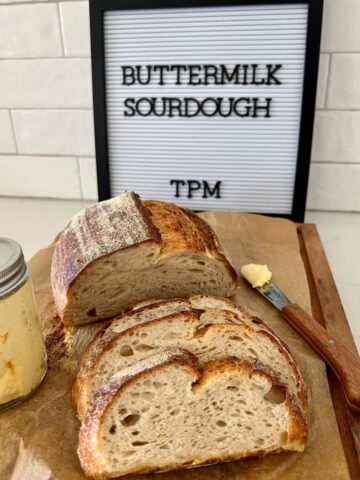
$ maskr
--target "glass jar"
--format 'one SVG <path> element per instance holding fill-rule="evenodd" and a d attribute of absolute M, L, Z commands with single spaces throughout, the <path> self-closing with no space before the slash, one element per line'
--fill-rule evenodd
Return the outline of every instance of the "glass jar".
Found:
<path fill-rule="evenodd" d="M 21 247 L 18 243 L 10 239 L 0 237 L 0 410 L 13 406 L 23 401 L 34 391 L 44 378 L 47 368 L 46 351 L 37 315 L 31 281 Z"/>

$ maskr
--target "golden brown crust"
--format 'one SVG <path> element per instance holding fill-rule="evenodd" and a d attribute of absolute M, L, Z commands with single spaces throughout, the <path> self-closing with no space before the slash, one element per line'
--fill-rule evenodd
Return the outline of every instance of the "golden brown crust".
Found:
<path fill-rule="evenodd" d="M 76 376 L 75 380 L 73 384 L 70 396 L 70 402 L 72 406 L 75 411 L 77 410 L 77 404 L 82 386 L 83 382 L 85 382 L 87 374 L 89 369 L 92 364 L 92 357 L 91 353 L 99 342 L 107 329 L 111 324 L 111 322 L 108 322 L 95 334 L 93 338 L 89 343 L 82 356 L 80 363 L 79 369 Z M 118 317 L 114 319 L 114 321 L 118 319 Z"/>
<path fill-rule="evenodd" d="M 121 392 L 124 387 L 129 385 L 140 377 L 151 371 L 158 369 L 167 365 L 176 364 L 187 367 L 193 376 L 195 381 L 198 377 L 199 373 L 196 357 L 186 350 L 180 349 L 167 349 L 161 354 L 153 356 L 153 361 L 141 362 L 133 367 L 126 369 L 122 375 L 114 380 L 111 384 L 98 391 L 88 409 L 84 420 L 80 428 L 78 454 L 83 470 L 87 476 L 95 478 L 101 478 L 98 472 L 105 467 L 103 459 L 97 452 L 96 444 L 97 442 L 97 431 L 106 412 L 110 408 L 113 401 L 117 395 Z M 142 365 L 148 363 L 148 367 Z M 135 373 L 129 373 L 132 369 Z"/>
<path fill-rule="evenodd" d="M 221 456 L 207 458 L 200 461 L 192 461 L 181 463 L 172 464 L 165 468 L 144 468 L 136 471 L 137 474 L 152 474 L 187 469 L 200 466 L 208 466 L 222 463 L 226 463 L 244 459 L 244 458 L 248 459 L 266 456 L 270 454 L 276 454 L 284 452 L 284 448 L 278 448 L 269 452 L 263 449 L 259 449 L 255 451 L 246 451 L 239 454 L 225 454 Z M 294 423 L 296 427 L 297 434 L 292 436 L 294 445 L 298 443 L 298 451 L 303 451 L 307 438 L 307 427 L 306 423 L 303 424 L 301 418 L 298 426 L 295 418 Z M 107 476 L 97 476 L 96 478 L 100 480 L 108 478 Z M 299 426 L 300 430 L 297 430 Z"/>
<path fill-rule="evenodd" d="M 304 446 L 306 442 L 308 434 L 308 429 L 305 417 L 302 411 L 293 397 L 284 385 L 280 383 L 276 377 L 263 365 L 259 361 L 252 364 L 248 362 L 239 360 L 234 357 L 227 357 L 227 358 L 211 360 L 204 365 L 202 374 L 196 384 L 200 387 L 205 384 L 213 378 L 226 372 L 239 371 L 243 374 L 250 377 L 255 373 L 269 380 L 273 386 L 281 389 L 285 394 L 285 402 L 288 409 L 291 420 L 290 430 L 287 442 L 296 446 L 301 450 Z"/>
<path fill-rule="evenodd" d="M 225 254 L 222 248 L 218 238 L 214 231 L 206 221 L 201 218 L 192 211 L 188 209 L 181 207 L 181 210 L 196 224 L 198 228 L 201 232 L 207 243 L 209 251 L 216 252 L 218 257 L 224 262 L 234 282 L 235 282 L 233 294 L 234 294 L 237 285 L 238 275 L 234 267 L 229 260 Z"/>
<path fill-rule="evenodd" d="M 297 363 L 286 344 L 271 330 L 259 330 L 259 334 L 267 337 L 277 345 L 277 350 L 282 352 L 287 358 L 296 379 L 296 385 L 298 390 L 298 394 L 301 406 L 306 413 L 308 406 L 308 397 L 306 387 L 302 377 Z"/>
<path fill-rule="evenodd" d="M 221 250 L 217 237 L 207 223 L 191 211 L 166 202 L 154 201 L 141 201 L 135 193 L 129 192 L 110 200 L 92 205 L 75 216 L 61 235 L 57 243 L 53 257 L 51 272 L 51 280 L 56 309 L 61 319 L 70 325 L 70 320 L 65 313 L 66 306 L 68 301 L 67 295 L 69 288 L 80 274 L 93 262 L 102 257 L 110 255 L 122 249 L 134 247 L 144 242 L 157 242 L 161 247 L 161 256 L 181 251 L 192 252 L 219 259 L 228 270 L 233 282 L 232 288 L 229 295 L 234 293 L 237 282 L 237 273 Z"/>
<path fill-rule="evenodd" d="M 292 421 L 288 441 L 293 444 L 299 446 L 299 451 L 303 451 L 306 442 L 308 437 L 308 428 L 305 416 L 297 404 L 292 400 L 291 396 L 286 400 L 288 408 L 291 415 Z"/>
<path fill-rule="evenodd" d="M 86 389 L 91 383 L 94 371 L 97 363 L 105 350 L 109 350 L 118 339 L 129 330 L 128 328 L 115 334 L 108 340 L 100 345 L 99 341 L 110 324 L 108 324 L 105 328 L 98 332 L 88 347 L 83 356 L 79 370 L 72 389 L 71 398 L 71 404 L 81 418 L 85 411 L 85 407 L 84 403 L 86 396 Z M 273 344 L 273 348 L 286 358 L 295 378 L 298 393 L 298 397 L 301 407 L 306 411 L 308 407 L 308 401 L 306 387 L 303 381 L 297 364 L 287 347 L 271 329 L 262 321 L 256 317 L 249 315 L 246 310 L 228 300 L 218 298 L 223 302 L 236 309 L 244 315 L 253 323 L 262 328 L 256 331 L 259 335 L 264 337 Z M 117 323 L 126 317 L 156 308 L 160 305 L 164 305 L 174 301 L 163 300 L 145 305 L 140 308 L 136 305 L 133 310 L 116 318 Z M 234 325 L 239 325 L 244 329 L 251 329 L 252 327 L 246 323 L 233 311 L 228 311 L 229 320 L 233 321 Z M 200 314 L 201 310 L 195 310 L 191 308 L 191 298 L 188 300 L 180 299 L 176 300 L 184 304 L 184 310 L 182 314 L 186 311 L 192 311 L 196 314 Z M 223 328 L 223 324 L 214 324 L 210 322 L 208 326 L 204 325 L 198 332 L 198 335 L 203 335 L 209 327 L 218 328 Z M 140 323 L 132 328 L 138 328 L 147 323 L 151 323 L 169 316 L 173 317 L 174 313 L 170 315 L 163 315 L 157 319 L 149 320 Z M 91 361 L 89 361 L 89 352 L 96 353 L 91 356 Z M 212 312 L 217 309 L 211 308 Z M 220 313 L 224 313 L 223 308 Z"/>
<path fill-rule="evenodd" d="M 170 471 L 176 471 L 185 469 L 189 469 L 200 466 L 203 467 L 214 465 L 221 463 L 227 463 L 232 462 L 246 458 L 247 459 L 257 458 L 271 454 L 275 454 L 283 452 L 283 449 L 279 448 L 270 452 L 262 449 L 252 452 L 242 452 L 242 454 L 232 455 L 223 455 L 220 457 L 213 457 L 205 459 L 200 462 L 197 461 L 185 462 L 180 465 L 178 464 L 174 464 L 170 465 L 166 468 L 148 468 L 140 469 L 135 473 L 142 474 L 147 474 L 164 473 Z M 100 478 L 99 476 L 95 478 L 98 480 L 102 480 L 108 478 L 104 476 Z"/>
<path fill-rule="evenodd" d="M 260 450 L 253 452 L 242 452 L 236 455 L 225 455 L 220 458 L 209 458 L 205 460 L 194 460 L 180 464 L 176 463 L 165 468 L 144 468 L 134 473 L 149 473 L 162 472 L 175 469 L 189 468 L 198 465 L 207 465 L 220 462 L 231 461 L 246 457 L 265 455 L 269 453 L 275 453 L 288 449 L 303 451 L 307 439 L 308 431 L 305 417 L 285 387 L 278 384 L 275 378 L 261 365 L 257 366 L 231 357 L 210 361 L 202 369 L 198 368 L 196 358 L 185 350 L 172 354 L 167 360 L 149 368 L 139 371 L 134 375 L 125 375 L 118 381 L 98 392 L 91 405 L 80 430 L 78 455 L 82 466 L 87 476 L 98 479 L 108 478 L 106 471 L 106 464 L 96 448 L 98 432 L 100 426 L 106 413 L 122 390 L 140 377 L 165 365 L 176 363 L 180 365 L 187 366 L 194 376 L 194 387 L 199 388 L 216 377 L 225 373 L 237 372 L 250 377 L 256 374 L 264 377 L 274 386 L 281 388 L 285 393 L 285 403 L 289 413 L 290 422 L 290 433 L 284 441 L 284 447 L 270 452 Z"/>
<path fill-rule="evenodd" d="M 269 335 L 266 330 L 258 330 L 257 334 L 265 337 L 272 342 L 274 350 L 278 352 L 288 360 L 296 380 L 300 403 L 302 408 L 307 407 L 307 398 L 305 386 L 302 382 L 302 380 L 296 364 L 290 353 L 287 349 L 283 349 L 281 344 L 277 343 L 277 336 L 275 339 L 274 335 Z M 204 326 L 197 331 L 197 335 L 204 335 L 210 328 L 219 330 L 229 328 L 229 324 L 220 324 L 209 324 Z M 251 330 L 250 326 L 242 322 L 233 324 L 239 327 L 244 330 Z M 269 370 L 274 378 L 276 378 L 278 383 L 282 383 L 277 379 L 276 373 L 272 371 L 270 367 L 264 367 Z M 303 390 L 300 386 L 303 386 L 305 391 L 305 398 Z M 259 362 L 255 362 L 255 364 L 259 365 Z"/>
<path fill-rule="evenodd" d="M 150 219 L 149 212 L 142 204 L 138 196 L 133 191 L 112 199 L 92 205 L 75 216 L 62 233 L 56 245 L 52 261 L 51 278 L 54 300 L 58 314 L 62 319 L 67 300 L 67 292 L 70 286 L 81 272 L 95 260 L 108 255 L 122 249 L 131 247 L 147 241 L 160 242 L 161 238 L 159 232 Z"/>
<path fill-rule="evenodd" d="M 86 372 L 82 371 L 80 377 L 79 372 L 73 386 L 71 393 L 71 403 L 73 407 L 77 412 L 80 418 L 82 418 L 86 411 L 86 406 L 87 396 L 82 395 L 84 386 L 86 388 L 91 385 L 96 366 L 100 359 L 103 353 L 111 349 L 115 342 L 124 335 L 130 332 L 134 332 L 140 329 L 145 325 L 159 323 L 163 321 L 172 320 L 176 321 L 180 317 L 186 316 L 186 318 L 192 317 L 196 322 L 200 317 L 202 310 L 192 309 L 162 316 L 151 320 L 147 320 L 128 328 L 114 335 L 102 348 L 98 350 L 96 355 L 92 358 L 91 367 L 86 367 Z"/>
<path fill-rule="evenodd" d="M 223 253 L 220 244 L 216 235 L 210 226 L 202 219 L 193 212 L 185 208 L 169 203 L 151 200 L 146 200 L 142 203 L 149 211 L 154 224 L 160 232 L 163 241 L 162 246 L 161 254 L 164 255 L 183 250 L 203 254 L 214 257 L 218 257 L 224 263 L 230 274 L 234 283 L 234 291 L 235 289 L 238 276 L 234 268 Z"/>
<path fill-rule="evenodd" d="M 297 363 L 288 347 L 285 343 L 272 329 L 269 325 L 254 315 L 250 313 L 247 309 L 236 304 L 230 300 L 212 295 L 212 297 L 202 294 L 192 296 L 190 299 L 203 299 L 210 298 L 218 300 L 223 304 L 227 304 L 230 308 L 238 310 L 240 317 L 244 316 L 255 326 L 258 332 L 267 337 L 272 341 L 277 344 L 277 349 L 282 352 L 286 356 L 295 376 L 299 393 L 299 397 L 302 409 L 303 408 L 306 412 L 308 408 L 308 397 L 306 387 Z"/>
<path fill-rule="evenodd" d="M 195 223 L 186 216 L 181 208 L 173 204 L 154 200 L 145 200 L 143 203 L 144 207 L 149 211 L 152 222 L 160 232 L 162 240 L 162 245 L 161 254 L 164 255 L 182 250 L 203 253 L 207 253 L 207 241 L 204 236 Z"/>
<path fill-rule="evenodd" d="M 102 347 L 106 344 L 108 340 L 106 337 L 107 329 L 117 323 L 122 322 L 125 318 L 128 319 L 139 316 L 143 312 L 148 312 L 163 305 L 177 303 L 184 305 L 184 311 L 192 310 L 189 300 L 183 299 L 173 299 L 169 300 L 161 300 L 142 306 L 138 308 L 137 305 L 133 308 L 128 309 L 108 323 L 101 329 L 96 334 L 88 345 L 83 354 L 78 372 L 71 393 L 71 404 L 75 410 L 78 410 L 77 406 L 80 400 L 80 393 L 95 362 L 97 357 L 102 351 Z"/>

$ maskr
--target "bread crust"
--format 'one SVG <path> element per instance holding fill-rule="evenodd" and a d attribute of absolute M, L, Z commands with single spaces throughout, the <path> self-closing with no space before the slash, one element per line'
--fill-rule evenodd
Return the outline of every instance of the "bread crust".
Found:
<path fill-rule="evenodd" d="M 170 300 L 162 300 L 149 304 L 147 304 L 140 308 L 128 309 L 110 322 L 104 325 L 104 327 L 97 332 L 85 350 L 81 360 L 79 370 L 72 388 L 71 397 L 71 404 L 76 411 L 83 385 L 87 381 L 87 377 L 92 368 L 95 361 L 98 356 L 102 351 L 103 344 L 102 339 L 106 333 L 107 329 L 116 322 L 122 322 L 126 319 L 130 319 L 139 315 L 144 312 L 148 312 L 159 307 L 159 306 L 172 304 L 176 303 L 180 306 L 184 306 L 183 312 L 190 310 L 193 310 L 189 301 L 185 299 L 174 299 Z M 158 318 L 168 315 L 163 315 Z M 141 325 L 143 322 L 139 322 Z"/>
<path fill-rule="evenodd" d="M 285 356 L 295 377 L 298 395 L 298 399 L 294 399 L 296 403 L 300 402 L 301 408 L 306 412 L 308 405 L 308 399 L 305 385 L 298 367 L 289 350 L 282 347 L 282 343 L 278 342 L 279 338 L 274 333 L 270 334 L 266 329 L 257 331 L 258 335 L 265 337 L 273 344 L 274 350 L 280 353 L 280 355 Z M 205 325 L 198 330 L 197 335 L 204 335 L 208 329 L 223 329 L 228 327 L 228 325 L 220 323 L 218 324 L 211 324 Z M 239 319 L 241 323 L 236 324 L 245 330 L 251 330 L 250 326 Z M 274 372 L 267 369 L 276 380 L 278 385 L 283 385 Z M 256 365 L 259 365 L 258 361 Z"/>
<path fill-rule="evenodd" d="M 96 365 L 104 351 L 109 350 L 116 341 L 120 337 L 130 330 L 136 330 L 146 324 L 170 318 L 177 318 L 178 314 L 191 313 L 197 317 L 207 310 L 195 309 L 191 307 L 191 301 L 192 297 L 188 300 L 176 300 L 185 307 L 188 306 L 186 310 L 173 314 L 167 315 L 162 315 L 155 319 L 142 321 L 130 328 L 127 328 L 115 334 L 106 342 L 100 344 L 99 340 L 103 337 L 105 331 L 112 324 L 110 323 L 97 333 L 85 352 L 76 378 L 71 393 L 71 403 L 74 409 L 82 419 L 86 408 L 85 400 L 86 396 L 86 390 L 91 383 Z M 280 355 L 286 358 L 296 380 L 296 384 L 298 392 L 298 399 L 303 410 L 306 411 L 308 407 L 308 400 L 306 388 L 297 364 L 286 345 L 281 340 L 264 322 L 250 314 L 244 309 L 230 301 L 223 301 L 233 309 L 237 309 L 243 317 L 247 318 L 250 324 L 254 322 L 258 326 L 262 327 L 257 330 L 257 334 L 264 337 L 273 344 L 274 350 L 278 351 Z M 174 300 L 168 301 L 164 300 L 143 306 L 139 309 L 135 306 L 133 310 L 127 314 L 117 317 L 116 321 L 120 321 L 143 312 L 156 308 L 160 305 L 172 304 Z M 249 329 L 253 328 L 249 324 L 244 322 L 233 310 L 229 310 L 228 314 L 232 316 L 233 325 L 241 325 L 241 328 Z M 222 328 L 222 324 L 216 324 L 216 327 L 210 323 L 209 326 L 204 325 L 198 332 L 198 335 L 204 334 L 209 327 L 215 328 Z M 217 309 L 210 308 L 211 312 Z"/>
<path fill-rule="evenodd" d="M 151 200 L 143 200 L 143 205 L 149 210 L 151 218 L 154 224 L 159 231 L 163 240 L 161 252 L 161 255 L 165 255 L 182 250 L 195 252 L 204 254 L 210 257 L 217 257 L 226 267 L 233 281 L 233 290 L 229 296 L 232 296 L 235 292 L 238 275 L 235 269 L 223 252 L 219 241 L 215 233 L 208 224 L 191 210 L 169 203 Z"/>
<path fill-rule="evenodd" d="M 103 459 L 98 453 L 96 448 L 97 434 L 97 429 L 106 410 L 110 407 L 110 403 L 123 388 L 147 373 L 163 366 L 175 363 L 186 366 L 196 382 L 198 375 L 198 367 L 196 357 L 186 350 L 180 349 L 167 349 L 163 352 L 154 356 L 152 361 L 141 362 L 123 371 L 121 375 L 110 384 L 97 392 L 92 403 L 87 411 L 86 416 L 80 428 L 78 454 L 82 467 L 86 475 L 92 478 L 107 478 L 97 474 L 99 470 L 105 467 Z"/>
<path fill-rule="evenodd" d="M 139 323 L 116 334 L 110 341 L 105 344 L 103 348 L 98 350 L 96 354 L 93 358 L 90 366 L 87 367 L 85 372 L 83 371 L 80 378 L 79 373 L 74 383 L 71 393 L 71 404 L 78 414 L 80 419 L 83 418 L 86 411 L 86 397 L 84 394 L 84 388 L 86 389 L 91 384 L 95 371 L 95 367 L 104 351 L 109 351 L 118 338 L 131 331 L 135 332 L 147 324 L 152 324 L 174 319 L 175 320 L 181 316 L 191 317 L 195 321 L 199 319 L 202 311 L 193 309 L 162 316 L 155 319 L 149 320 Z"/>
<path fill-rule="evenodd" d="M 218 240 L 215 234 L 207 223 L 191 211 L 169 203 L 149 200 L 143 202 L 134 192 L 122 194 L 118 197 L 90 206 L 75 216 L 63 232 L 57 242 L 53 257 L 51 271 L 51 282 L 56 309 L 58 314 L 65 324 L 70 325 L 71 321 L 66 313 L 69 290 L 80 274 L 91 264 L 98 259 L 112 254 L 124 249 L 134 248 L 143 242 L 153 242 L 159 245 L 159 258 L 165 257 L 170 254 L 183 251 L 196 253 L 217 259 L 224 265 L 228 272 L 232 281 L 228 296 L 234 295 L 236 289 L 238 277 L 236 271 L 222 251 Z"/>
<path fill-rule="evenodd" d="M 160 233 L 151 220 L 149 211 L 143 206 L 138 196 L 131 191 L 113 199 L 95 204 L 87 208 L 74 217 L 62 233 L 56 245 L 51 266 L 51 282 L 56 309 L 61 319 L 65 320 L 64 312 L 67 302 L 67 293 L 70 286 L 84 269 L 97 259 L 111 254 L 121 249 L 132 248 L 144 242 L 152 242 L 161 243 Z"/>
<path fill-rule="evenodd" d="M 271 381 L 272 385 L 282 390 L 285 394 L 285 402 L 290 414 L 292 422 L 288 439 L 288 443 L 296 445 L 302 451 L 305 445 L 307 439 L 308 431 L 306 420 L 303 412 L 294 398 L 283 384 L 279 382 L 276 376 L 272 373 L 263 365 L 259 362 L 251 363 L 245 361 L 241 361 L 234 357 L 226 357 L 228 358 L 217 359 L 207 362 L 203 368 L 202 374 L 197 383 L 200 386 L 204 384 L 216 376 L 222 373 L 240 370 L 244 374 L 250 376 L 255 373 Z"/>
<path fill-rule="evenodd" d="M 264 455 L 268 453 L 275 453 L 285 450 L 303 451 L 308 435 L 308 430 L 306 420 L 301 410 L 294 401 L 285 386 L 278 384 L 276 379 L 261 365 L 256 365 L 231 357 L 210 361 L 200 370 L 197 365 L 196 358 L 185 350 L 176 350 L 168 354 L 168 358 L 164 362 L 159 362 L 149 368 L 141 369 L 132 375 L 124 375 L 116 382 L 98 392 L 89 408 L 80 430 L 78 454 L 83 468 L 87 476 L 100 480 L 109 478 L 105 462 L 96 447 L 98 432 L 106 413 L 122 390 L 140 377 L 158 368 L 172 363 L 187 366 L 194 378 L 193 388 L 200 388 L 217 376 L 235 371 L 239 372 L 250 377 L 255 374 L 262 376 L 268 380 L 273 386 L 283 389 L 285 394 L 285 403 L 291 420 L 289 436 L 284 443 L 284 447 L 274 451 L 259 450 L 255 452 L 242 452 L 237 455 L 225 455 L 202 460 L 196 459 L 188 462 L 172 464 L 164 468 L 144 468 L 131 473 L 154 473 L 177 469 L 189 468 L 200 465 L 206 465 L 237 460 L 246 457 L 252 457 Z"/>
<path fill-rule="evenodd" d="M 296 378 L 299 391 L 299 396 L 302 409 L 307 412 L 308 406 L 308 398 L 306 386 L 304 382 L 298 365 L 287 345 L 272 329 L 269 325 L 253 314 L 245 308 L 238 305 L 229 299 L 219 297 L 200 294 L 190 297 L 189 301 L 200 299 L 215 299 L 223 304 L 225 304 L 233 311 L 234 309 L 239 312 L 239 318 L 244 317 L 252 324 L 257 327 L 258 332 L 267 337 L 277 344 L 279 351 L 286 355 Z"/>
<path fill-rule="evenodd" d="M 281 350 L 287 357 L 288 361 L 291 366 L 292 370 L 297 381 L 297 385 L 301 407 L 305 412 L 308 410 L 309 404 L 306 386 L 303 379 L 298 365 L 287 346 L 275 333 L 271 333 L 266 330 L 262 330 L 258 333 L 269 338 L 275 343 L 277 344 L 279 352 Z"/>

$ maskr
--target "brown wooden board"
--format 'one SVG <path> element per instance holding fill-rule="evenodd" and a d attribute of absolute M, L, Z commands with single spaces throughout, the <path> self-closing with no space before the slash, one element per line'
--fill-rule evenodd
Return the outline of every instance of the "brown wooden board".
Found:
<path fill-rule="evenodd" d="M 316 226 L 312 224 L 298 224 L 298 234 L 301 254 L 305 267 L 310 291 L 313 317 L 331 333 L 340 337 L 345 345 L 353 351 L 357 352 L 356 346 L 328 263 Z M 360 480 L 360 416 L 351 412 L 346 404 L 340 383 L 332 371 L 328 369 L 328 378 L 333 404 L 350 474 L 352 480 Z"/>
<path fill-rule="evenodd" d="M 69 480 L 85 480 L 76 453 L 78 442 L 79 422 L 69 404 L 69 394 L 79 355 L 79 339 L 92 337 L 94 330 L 84 327 L 86 331 L 72 337 L 73 330 L 64 331 L 55 311 L 49 276 L 54 244 L 36 253 L 30 263 L 30 267 L 40 320 L 48 347 L 50 369 L 41 386 L 28 401 L 16 408 L 2 413 L 0 424 L 0 480 L 42 480 L 46 479 Z M 284 338 L 297 357 L 307 384 L 311 407 L 309 411 L 309 437 L 307 447 L 303 453 L 286 452 L 261 458 L 151 476 L 160 480 L 245 480 L 360 480 L 359 445 L 360 420 L 347 410 L 339 384 L 330 371 L 328 378 L 323 363 L 316 353 L 263 297 L 253 292 L 244 279 L 240 278 L 235 300 L 261 316 Z M 315 225 L 300 225 L 296 228 L 293 223 L 283 219 L 231 212 L 208 212 L 201 214 L 214 228 L 237 269 L 249 262 L 267 263 L 276 274 L 275 281 L 291 298 L 310 313 L 309 284 L 313 314 L 317 321 L 342 338 L 349 348 L 355 350 L 355 346 Z M 63 362 L 65 333 L 71 341 L 73 357 Z M 329 394 L 328 381 L 331 389 L 332 399 Z"/>

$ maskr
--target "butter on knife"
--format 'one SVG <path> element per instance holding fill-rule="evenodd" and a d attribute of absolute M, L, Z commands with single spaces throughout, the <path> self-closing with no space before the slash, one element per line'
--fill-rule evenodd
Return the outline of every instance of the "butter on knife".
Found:
<path fill-rule="evenodd" d="M 253 288 L 257 288 L 262 287 L 268 283 L 269 283 L 272 277 L 272 274 L 267 265 L 263 265 L 250 263 L 245 265 L 241 268 L 241 273 L 247 281 L 251 284 Z"/>

